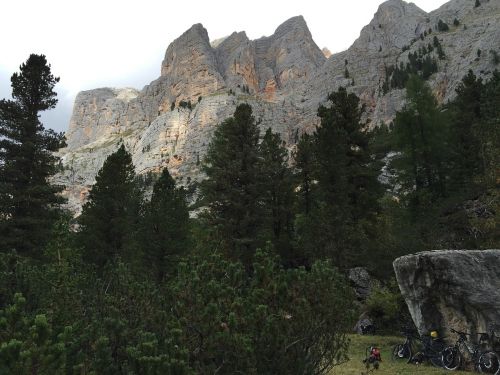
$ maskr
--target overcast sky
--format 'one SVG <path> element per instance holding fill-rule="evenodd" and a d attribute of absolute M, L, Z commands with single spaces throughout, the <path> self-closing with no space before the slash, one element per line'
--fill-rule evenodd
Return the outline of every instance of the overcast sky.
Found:
<path fill-rule="evenodd" d="M 271 35 L 280 23 L 295 15 L 303 15 L 319 48 L 327 47 L 332 53 L 347 49 L 358 36 L 362 27 L 369 23 L 382 0 L 349 0 L 345 1 L 319 0 L 294 0 L 280 1 L 260 0 L 238 1 L 220 0 L 163 1 L 150 0 L 2 0 L 0 18 L 0 98 L 8 97 L 10 93 L 10 77 L 28 57 L 30 53 L 45 54 L 52 67 L 52 72 L 62 80 L 56 87 L 59 95 L 59 103 L 57 108 L 46 113 L 43 118 L 45 126 L 61 131 L 67 130 L 74 98 L 79 91 L 100 87 L 130 87 L 141 88 L 159 76 L 161 62 L 168 44 L 194 24 L 202 23 L 207 30 L 211 40 L 226 36 L 235 31 L 245 31 L 250 39 Z M 428 12 L 441 6 L 447 0 L 414 0 L 418 6 Z"/>

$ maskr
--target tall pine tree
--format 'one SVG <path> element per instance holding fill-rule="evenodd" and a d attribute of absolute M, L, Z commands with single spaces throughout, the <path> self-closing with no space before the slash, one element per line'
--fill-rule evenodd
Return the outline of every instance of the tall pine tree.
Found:
<path fill-rule="evenodd" d="M 484 84 L 484 90 L 482 90 L 482 98 L 480 106 L 481 120 L 481 124 L 476 130 L 476 135 L 480 142 L 480 159 L 483 165 L 482 169 L 484 173 L 484 180 L 486 187 L 498 187 L 500 179 L 500 170 L 498 166 L 500 165 L 500 107 L 498 104 L 500 101 L 500 72 L 495 69 L 489 81 Z"/>
<path fill-rule="evenodd" d="M 395 171 L 396 185 L 400 186 L 400 198 L 407 202 L 415 220 L 419 219 L 420 213 L 425 212 L 425 208 L 431 209 L 436 201 L 446 196 L 448 188 L 447 179 L 449 172 L 449 161 L 451 154 L 448 141 L 449 137 L 449 121 L 447 115 L 438 108 L 437 102 L 429 87 L 420 77 L 413 75 L 407 83 L 407 104 L 396 116 L 392 135 L 394 140 L 394 150 L 398 154 L 392 159 L 391 166 Z"/>
<path fill-rule="evenodd" d="M 481 115 L 481 105 L 482 93 L 484 85 L 481 78 L 478 79 L 470 69 L 468 73 L 464 78 L 456 90 L 457 96 L 448 106 L 451 111 L 451 120 L 453 124 L 451 128 L 452 136 L 451 142 L 453 142 L 455 154 L 453 159 L 454 163 L 453 170 L 451 174 L 451 189 L 463 191 L 473 191 L 477 189 L 478 183 L 484 173 L 484 163 L 481 156 L 481 141 L 479 137 L 478 131 L 480 127 Z"/>
<path fill-rule="evenodd" d="M 0 236 L 3 250 L 13 249 L 22 254 L 37 257 L 41 255 L 44 246 L 48 241 L 52 225 L 57 219 L 59 206 L 64 200 L 57 194 L 62 188 L 50 184 L 48 180 L 56 171 L 57 159 L 52 153 L 64 144 L 63 134 L 58 134 L 51 130 L 45 130 L 39 118 L 40 112 L 54 108 L 57 103 L 54 87 L 60 78 L 54 77 L 44 55 L 31 55 L 20 67 L 20 72 L 12 74 L 11 83 L 13 100 L 0 100 Z"/>
<path fill-rule="evenodd" d="M 298 187 L 297 192 L 298 197 L 297 201 L 298 207 L 298 212 L 307 216 L 310 214 L 313 201 L 314 174 L 316 170 L 314 148 L 314 138 L 305 132 L 300 139 L 297 146 L 297 150 L 293 156 L 295 164 L 295 179 Z"/>
<path fill-rule="evenodd" d="M 356 95 L 347 93 L 346 89 L 341 87 L 338 91 L 330 94 L 328 106 L 321 106 L 317 112 L 322 122 L 313 135 L 312 145 L 314 156 L 313 180 L 317 182 L 313 211 L 303 223 L 300 236 L 302 246 L 307 247 L 310 258 L 331 258 L 338 267 L 345 268 L 358 264 L 360 258 L 369 252 L 376 236 L 377 216 L 380 210 L 378 201 L 384 191 L 378 180 L 379 167 L 372 160 L 369 146 L 371 137 L 365 130 L 365 125 L 361 120 L 363 110 Z"/>
<path fill-rule="evenodd" d="M 175 269 L 180 257 L 186 253 L 189 247 L 189 216 L 185 194 L 183 188 L 177 188 L 174 180 L 169 173 L 166 167 L 153 188 L 153 193 L 150 202 L 146 203 L 141 224 L 141 246 L 144 259 L 144 265 L 147 271 L 153 274 L 154 279 L 159 282 L 172 274 Z"/>
<path fill-rule="evenodd" d="M 204 163 L 203 169 L 207 176 L 201 187 L 203 198 L 209 209 L 209 222 L 215 229 L 225 250 L 232 258 L 241 260 L 248 268 L 251 264 L 254 252 L 259 243 L 259 235 L 262 225 L 262 197 L 260 180 L 259 143 L 259 131 L 255 123 L 251 107 L 247 104 L 239 104 L 236 109 L 233 117 L 227 119 L 220 124 L 216 130 L 209 147 Z"/>
<path fill-rule="evenodd" d="M 96 177 L 96 181 L 89 193 L 88 199 L 79 218 L 80 230 L 78 234 L 80 242 L 84 249 L 84 258 L 88 261 L 95 264 L 101 268 L 118 256 L 130 260 L 130 252 L 133 247 L 137 230 L 137 223 L 141 198 L 134 182 L 135 174 L 131 156 L 122 144 L 116 152 L 108 156 Z"/>
<path fill-rule="evenodd" d="M 407 103 L 396 115 L 391 136 L 394 154 L 389 163 L 389 168 L 398 203 L 394 212 L 397 217 L 397 221 L 402 227 L 399 233 L 405 233 L 403 240 L 410 252 L 426 248 L 443 246 L 437 242 L 446 230 L 441 215 L 443 211 L 451 190 L 449 182 L 453 155 L 450 145 L 450 127 L 449 114 L 440 109 L 428 85 L 419 77 L 415 75 L 410 77 L 406 87 L 407 97 Z"/>
<path fill-rule="evenodd" d="M 266 132 L 259 147 L 262 165 L 261 169 L 262 185 L 264 208 L 266 212 L 266 228 L 273 244 L 275 248 L 280 255 L 285 265 L 295 265 L 298 261 L 297 256 L 294 252 L 292 243 L 294 231 L 293 224 L 293 211 L 294 201 L 292 173 L 288 165 L 288 151 L 284 146 L 279 134 L 273 133 L 270 128 Z"/>

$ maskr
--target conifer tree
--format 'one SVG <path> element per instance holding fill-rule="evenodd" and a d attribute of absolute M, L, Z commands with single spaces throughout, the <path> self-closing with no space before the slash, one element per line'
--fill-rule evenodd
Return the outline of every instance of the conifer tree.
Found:
<path fill-rule="evenodd" d="M 480 159 L 483 164 L 482 170 L 484 171 L 482 185 L 486 188 L 486 192 L 481 199 L 486 209 L 489 214 L 482 217 L 482 224 L 474 223 L 481 236 L 478 248 L 497 248 L 500 243 L 500 190 L 499 186 L 500 176 L 500 107 L 498 104 L 500 101 L 500 73 L 495 70 L 492 75 L 489 81 L 485 83 L 481 103 L 481 121 L 480 126 L 476 129 L 476 133 L 480 141 Z"/>
<path fill-rule="evenodd" d="M 474 190 L 474 186 L 478 186 L 474 182 L 475 178 L 484 174 L 484 164 L 481 158 L 481 142 L 478 136 L 478 128 L 480 127 L 481 115 L 481 103 L 483 87 L 484 86 L 481 78 L 477 79 L 471 69 L 459 85 L 456 91 L 457 95 L 455 99 L 450 105 L 453 126 L 451 127 L 455 154 L 452 175 L 452 182 L 454 190 Z"/>
<path fill-rule="evenodd" d="M 357 257 L 368 251 L 369 243 L 374 241 L 376 218 L 379 211 L 378 199 L 381 197 L 383 190 L 377 178 L 379 168 L 372 160 L 369 147 L 370 135 L 365 130 L 365 125 L 361 120 L 362 108 L 356 95 L 347 93 L 346 88 L 341 88 L 328 96 L 329 106 L 321 106 L 317 112 L 322 122 L 313 135 L 313 142 L 315 163 L 314 178 L 317 182 L 318 193 L 316 206 L 306 227 L 307 241 L 315 253 L 312 257 L 325 257 L 332 258 L 338 267 L 344 268 L 354 265 Z"/>
<path fill-rule="evenodd" d="M 297 191 L 298 201 L 298 211 L 306 215 L 310 213 L 313 201 L 313 185 L 315 168 L 314 147 L 313 138 L 305 132 L 300 139 L 297 146 L 297 150 L 294 155 L 295 167 L 295 177 L 298 187 Z"/>
<path fill-rule="evenodd" d="M 184 189 L 176 187 L 175 182 L 165 167 L 159 179 L 154 186 L 151 201 L 145 204 L 145 208 L 141 226 L 141 246 L 146 270 L 154 275 L 154 279 L 159 282 L 174 271 L 180 257 L 187 252 L 189 244 L 189 216 Z"/>
<path fill-rule="evenodd" d="M 225 250 L 231 257 L 242 260 L 246 266 L 250 267 L 253 254 L 258 244 L 263 210 L 259 167 L 259 131 L 255 123 L 251 107 L 247 104 L 239 104 L 236 109 L 233 117 L 227 119 L 220 124 L 216 130 L 208 149 L 203 169 L 207 176 L 201 187 L 203 198 L 209 209 L 209 222 L 216 230 Z"/>
<path fill-rule="evenodd" d="M 13 100 L 0 100 L 0 236 L 3 250 L 15 249 L 19 253 L 37 257 L 41 255 L 44 244 L 48 241 L 52 225 L 57 219 L 59 206 L 64 200 L 57 194 L 62 188 L 50 184 L 48 180 L 56 171 L 57 159 L 52 153 L 64 144 L 63 134 L 58 134 L 51 130 L 45 130 L 39 118 L 40 112 L 54 108 L 57 103 L 54 87 L 60 78 L 54 77 L 44 55 L 31 55 L 20 67 L 20 72 L 12 74 L 11 83 Z"/>
<path fill-rule="evenodd" d="M 481 103 L 481 125 L 476 132 L 481 144 L 480 151 L 480 158 L 483 164 L 483 168 L 486 185 L 490 187 L 496 187 L 498 193 L 498 181 L 500 181 L 500 171 L 498 166 L 500 165 L 500 128 L 499 124 L 500 114 L 500 107 L 498 104 L 500 101 L 500 72 L 495 69 L 489 81 L 485 83 Z"/>
<path fill-rule="evenodd" d="M 90 191 L 87 202 L 83 207 L 82 213 L 79 219 L 80 229 L 79 236 L 80 242 L 84 249 L 84 258 L 88 261 L 94 263 L 99 267 L 103 267 L 117 256 L 127 258 L 132 247 L 137 228 L 137 223 L 141 198 L 134 182 L 135 174 L 131 156 L 122 144 L 118 150 L 107 158 L 97 175 L 95 183 Z"/>
<path fill-rule="evenodd" d="M 436 242 L 446 230 L 441 219 L 443 204 L 450 194 L 449 178 L 451 161 L 453 155 L 449 146 L 449 121 L 447 113 L 441 111 L 428 85 L 419 76 L 412 76 L 407 85 L 407 104 L 396 115 L 392 134 L 394 155 L 390 163 L 390 168 L 393 179 L 392 183 L 396 188 L 395 192 L 399 202 L 397 211 L 398 221 L 405 224 L 401 233 L 405 233 L 406 244 L 412 251 L 421 250 L 430 246 L 436 246 Z"/>
<path fill-rule="evenodd" d="M 396 170 L 397 184 L 401 186 L 401 196 L 408 200 L 408 204 L 416 210 L 427 205 L 432 206 L 437 199 L 446 196 L 448 187 L 447 180 L 450 152 L 448 141 L 449 133 L 449 122 L 446 114 L 440 111 L 429 87 L 420 77 L 413 75 L 407 85 L 407 103 L 401 112 L 397 113 L 393 132 L 395 149 L 399 155 L 392 160 L 392 165 Z"/>
<path fill-rule="evenodd" d="M 293 230 L 293 193 L 292 174 L 288 164 L 288 152 L 284 146 L 279 134 L 273 133 L 270 128 L 266 132 L 260 145 L 260 151 L 262 167 L 261 177 L 262 177 L 263 200 L 266 213 L 266 223 L 270 231 L 272 242 L 280 255 L 284 263 L 289 265 L 295 263 L 292 246 Z"/>

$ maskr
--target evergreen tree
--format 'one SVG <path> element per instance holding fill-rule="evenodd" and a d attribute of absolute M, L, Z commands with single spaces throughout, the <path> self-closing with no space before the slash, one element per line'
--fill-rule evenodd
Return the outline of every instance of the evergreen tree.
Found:
<path fill-rule="evenodd" d="M 161 176 L 154 186 L 151 201 L 145 204 L 145 209 L 141 225 L 141 244 L 145 268 L 154 275 L 155 280 L 161 282 L 165 276 L 169 276 L 175 269 L 180 257 L 187 252 L 189 243 L 189 216 L 184 189 L 175 187 L 175 182 L 165 167 Z"/>
<path fill-rule="evenodd" d="M 445 22 L 440 19 L 438 20 L 438 24 L 437 26 L 439 31 L 440 31 L 444 32 L 449 30 L 449 26 Z"/>
<path fill-rule="evenodd" d="M 313 247 L 312 251 L 318 252 L 312 257 L 331 257 L 338 267 L 346 268 L 355 264 L 359 256 L 365 255 L 376 233 L 374 227 L 379 209 L 378 201 L 383 191 L 377 179 L 378 169 L 372 160 L 369 149 L 370 135 L 364 130 L 365 124 L 361 122 L 362 108 L 356 95 L 347 93 L 346 89 L 341 87 L 338 91 L 329 95 L 329 107 L 321 106 L 317 112 L 322 122 L 313 135 L 316 166 L 314 176 L 317 183 L 319 202 L 309 221 L 306 239 Z"/>
<path fill-rule="evenodd" d="M 480 141 L 480 158 L 483 164 L 482 169 L 485 175 L 485 182 L 488 187 L 494 187 L 498 190 L 498 181 L 500 181 L 500 171 L 498 167 L 500 164 L 500 128 L 499 124 L 500 114 L 500 107 L 498 104 L 500 101 L 500 72 L 495 70 L 492 75 L 491 79 L 485 83 L 483 91 L 480 109 L 481 113 L 481 126 L 476 129 L 476 134 Z"/>
<path fill-rule="evenodd" d="M 135 174 L 130 153 L 126 151 L 123 143 L 118 150 L 107 158 L 96 177 L 96 182 L 90 190 L 87 203 L 83 206 L 83 210 L 79 219 L 80 227 L 79 238 L 84 250 L 84 256 L 86 260 L 102 267 L 112 260 L 117 256 L 128 257 L 127 253 L 132 247 L 139 211 L 140 197 L 134 182 Z"/>
<path fill-rule="evenodd" d="M 242 260 L 246 266 L 250 267 L 253 254 L 259 243 L 259 236 L 263 211 L 260 177 L 259 149 L 258 145 L 259 137 L 259 131 L 255 123 L 251 107 L 247 104 L 239 104 L 236 109 L 233 117 L 227 119 L 218 126 L 210 143 L 205 160 L 203 170 L 208 177 L 201 185 L 202 196 L 209 209 L 209 222 L 215 229 L 225 250 L 231 257 Z"/>
<path fill-rule="evenodd" d="M 315 167 L 314 148 L 313 137 L 306 133 L 304 133 L 299 140 L 296 153 L 294 154 L 295 168 L 295 177 L 298 187 L 297 191 L 298 201 L 298 211 L 307 216 L 310 214 L 313 201 L 313 187 Z"/>
<path fill-rule="evenodd" d="M 272 133 L 270 127 L 266 132 L 260 146 L 260 153 L 262 160 L 262 170 L 261 174 L 264 194 L 263 200 L 265 209 L 267 213 L 266 216 L 271 234 L 271 238 L 275 248 L 281 256 L 283 262 L 288 265 L 296 263 L 295 254 L 294 256 L 292 247 L 293 229 L 293 195 L 292 174 L 288 164 L 288 152 L 284 146 L 279 134 Z"/>
<path fill-rule="evenodd" d="M 57 219 L 59 206 L 64 200 L 57 193 L 61 191 L 61 187 L 51 185 L 48 180 L 56 171 L 57 159 L 52 153 L 64 144 L 63 134 L 58 134 L 51 130 L 45 130 L 39 119 L 40 112 L 54 108 L 57 103 L 54 87 L 60 78 L 54 77 L 44 55 L 31 55 L 20 67 L 20 72 L 12 74 L 11 83 L 13 100 L 0 100 L 0 236 L 3 250 L 14 249 L 20 253 L 37 257 L 41 255 L 43 246 L 48 240 L 52 225 Z"/>
<path fill-rule="evenodd" d="M 394 155 L 391 160 L 390 167 L 396 192 L 404 218 L 400 220 L 405 222 L 413 236 L 412 242 L 416 248 L 422 248 L 430 246 L 437 246 L 436 241 L 443 229 L 440 220 L 440 213 L 442 209 L 444 200 L 449 196 L 449 184 L 450 162 L 452 155 L 449 144 L 449 122 L 447 113 L 441 111 L 428 85 L 419 76 L 411 76 L 407 86 L 407 103 L 401 111 L 396 114 L 394 128 L 392 134 Z"/>
<path fill-rule="evenodd" d="M 451 156 L 447 140 L 449 136 L 449 122 L 447 116 L 438 107 L 436 100 L 429 87 L 420 77 L 415 75 L 410 78 L 407 87 L 407 103 L 401 112 L 397 113 L 393 132 L 395 149 L 399 154 L 393 160 L 392 164 L 397 170 L 397 180 L 402 190 L 402 195 L 409 199 L 411 205 L 419 206 L 425 200 L 432 205 L 438 198 L 446 196 L 447 182 L 447 162 Z"/>
<path fill-rule="evenodd" d="M 481 143 L 477 132 L 481 118 L 481 102 L 483 87 L 484 86 L 481 78 L 477 79 L 471 69 L 456 89 L 457 96 L 449 106 L 452 114 L 452 121 L 453 125 L 451 128 L 453 136 L 452 140 L 455 152 L 454 162 L 454 166 L 452 174 L 452 182 L 454 190 L 473 190 L 477 183 L 474 183 L 475 179 L 484 173 L 484 164 L 481 158 Z"/>
<path fill-rule="evenodd" d="M 483 185 L 486 189 L 480 200 L 482 206 L 483 214 L 479 214 L 473 224 L 476 230 L 473 232 L 480 234 L 477 248 L 498 248 L 500 241 L 500 167 L 500 128 L 499 124 L 500 116 L 500 107 L 498 104 L 500 101 L 500 72 L 494 71 L 492 77 L 484 86 L 481 103 L 481 120 L 480 125 L 475 130 L 480 142 L 480 159 L 483 163 L 482 170 L 484 171 L 483 178 Z"/>
<path fill-rule="evenodd" d="M 350 78 L 350 75 L 348 70 L 346 66 L 345 69 L 344 74 L 344 78 Z"/>

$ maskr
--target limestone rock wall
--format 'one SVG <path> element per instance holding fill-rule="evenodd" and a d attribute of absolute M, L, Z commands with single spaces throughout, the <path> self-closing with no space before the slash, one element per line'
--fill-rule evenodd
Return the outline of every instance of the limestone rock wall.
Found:
<path fill-rule="evenodd" d="M 280 134 L 291 151 L 302 132 L 312 132 L 318 123 L 317 109 L 326 99 L 328 94 L 343 85 L 359 96 L 366 107 L 366 119 L 374 126 L 391 120 L 404 103 L 404 90 L 392 90 L 385 94 L 380 88 L 385 79 L 385 67 L 407 61 L 409 53 L 429 44 L 437 35 L 446 54 L 446 60 L 439 60 L 439 71 L 428 81 L 441 102 L 453 97 L 455 87 L 469 69 L 486 78 L 496 69 L 489 50 L 500 52 L 500 1 L 482 0 L 480 7 L 475 8 L 472 0 L 453 0 L 430 14 L 401 0 L 389 0 L 380 6 L 373 19 L 361 32 L 359 37 L 348 50 L 326 57 L 315 43 L 303 17 L 294 17 L 280 25 L 273 35 L 252 41 L 242 31 L 210 43 L 208 33 L 201 24 L 194 25 L 168 46 L 161 68 L 161 76 L 141 90 L 101 88 L 80 93 L 76 98 L 67 136 L 68 147 L 60 151 L 64 170 L 55 179 L 57 183 L 66 185 L 70 208 L 77 212 L 105 158 L 123 142 L 132 153 L 138 173 L 156 172 L 166 166 L 183 185 L 201 179 L 200 166 L 215 127 L 232 114 L 239 103 L 249 103 L 263 131 L 269 127 Z M 450 26 L 449 32 L 438 32 L 436 26 L 440 18 Z M 192 109 L 178 108 L 181 101 L 191 101 Z M 421 34 L 430 29 L 434 31 L 420 39 Z M 452 25 L 455 18 L 460 20 L 459 26 Z M 476 56 L 479 48 L 482 52 L 481 57 Z M 346 67 L 350 77 L 345 77 Z"/>
<path fill-rule="evenodd" d="M 129 102 L 138 96 L 139 92 L 134 89 L 120 89 L 102 88 L 94 90 L 80 92 L 77 96 L 70 121 L 69 129 L 66 135 L 69 149 L 76 149 L 93 141 L 111 134 L 119 132 L 121 127 L 127 125 L 127 119 L 123 117 L 127 115 Z"/>
<path fill-rule="evenodd" d="M 500 250 L 440 250 L 419 253 L 401 257 L 395 260 L 393 265 L 401 292 L 408 306 L 413 320 L 421 334 L 426 333 L 433 329 L 440 329 L 442 334 L 449 334 L 448 327 L 468 332 L 487 332 L 489 325 L 500 323 Z"/>

